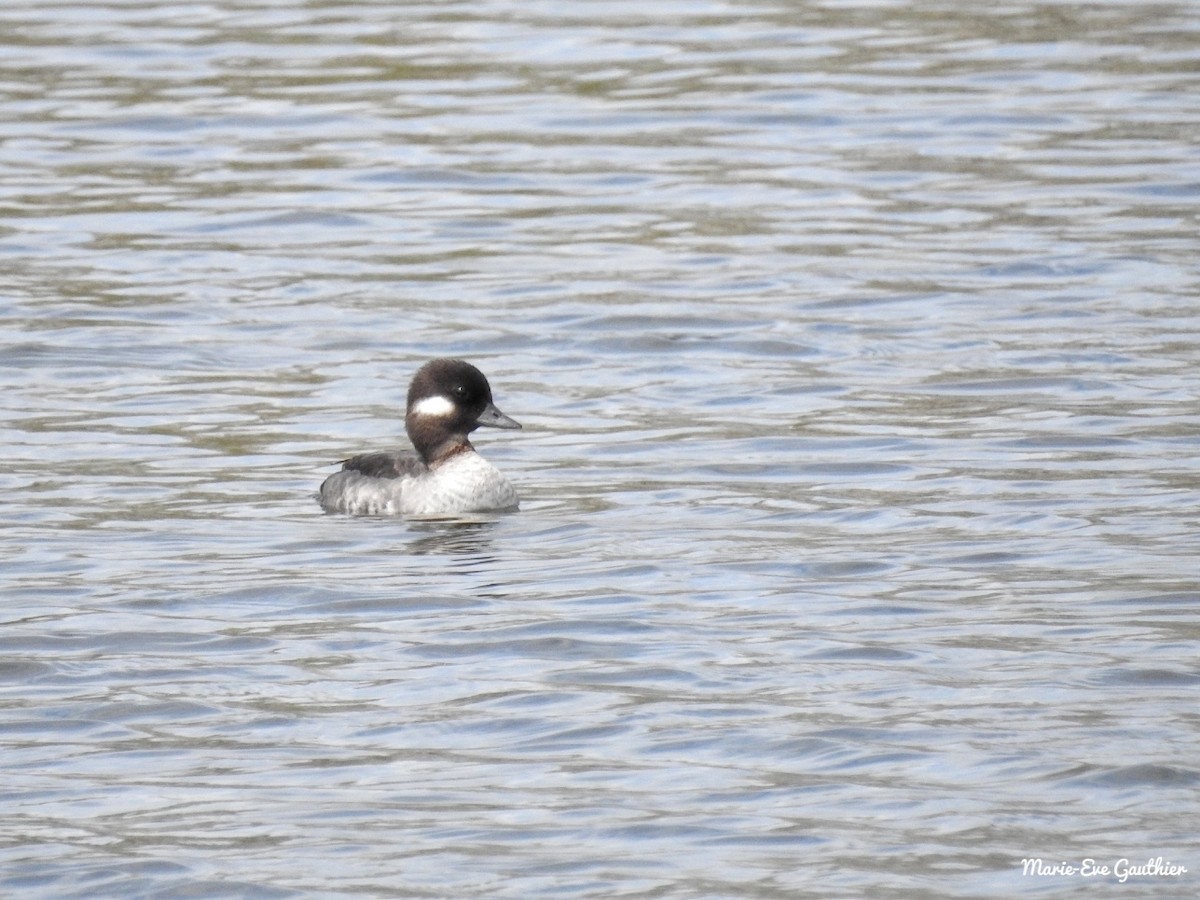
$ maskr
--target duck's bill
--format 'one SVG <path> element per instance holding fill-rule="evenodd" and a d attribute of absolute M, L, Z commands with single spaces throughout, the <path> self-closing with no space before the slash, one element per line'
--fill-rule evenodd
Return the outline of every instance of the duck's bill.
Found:
<path fill-rule="evenodd" d="M 493 404 L 489 403 L 477 419 L 478 425 L 506 429 L 521 429 L 522 427 L 518 422 L 504 414 Z"/>

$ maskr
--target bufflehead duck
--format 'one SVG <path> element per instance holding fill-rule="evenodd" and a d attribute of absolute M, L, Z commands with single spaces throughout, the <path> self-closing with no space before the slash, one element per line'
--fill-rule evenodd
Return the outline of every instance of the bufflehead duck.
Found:
<path fill-rule="evenodd" d="M 319 501 L 324 510 L 355 515 L 447 515 L 483 511 L 517 509 L 519 498 L 507 478 L 475 451 L 467 436 L 479 426 L 518 430 L 522 426 L 495 407 L 488 381 L 476 367 L 462 360 L 436 359 L 422 366 L 414 376 L 408 392 L 405 427 L 415 451 L 365 453 L 344 461 L 342 469 L 325 480 L 319 491 Z"/>

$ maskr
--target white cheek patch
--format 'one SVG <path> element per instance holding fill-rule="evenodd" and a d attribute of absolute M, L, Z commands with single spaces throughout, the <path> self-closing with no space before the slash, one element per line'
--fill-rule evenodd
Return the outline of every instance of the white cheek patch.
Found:
<path fill-rule="evenodd" d="M 412 412 L 417 415 L 429 417 L 447 417 L 452 415 L 457 411 L 454 403 L 446 397 L 438 395 L 424 398 L 414 406 Z"/>

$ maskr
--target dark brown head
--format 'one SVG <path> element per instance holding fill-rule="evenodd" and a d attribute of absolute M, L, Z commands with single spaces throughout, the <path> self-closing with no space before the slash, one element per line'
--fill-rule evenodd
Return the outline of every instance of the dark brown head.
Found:
<path fill-rule="evenodd" d="M 430 466 L 462 449 L 472 449 L 467 435 L 480 426 L 514 429 L 521 427 L 517 422 L 500 412 L 493 403 L 490 387 L 484 375 L 474 366 L 464 361 L 451 359 L 436 359 L 424 365 L 414 376 L 408 392 L 406 422 L 406 430 L 413 445 L 425 463 Z"/>

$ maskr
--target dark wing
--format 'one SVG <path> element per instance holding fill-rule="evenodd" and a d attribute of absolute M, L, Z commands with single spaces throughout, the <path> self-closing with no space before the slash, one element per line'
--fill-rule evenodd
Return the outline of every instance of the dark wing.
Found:
<path fill-rule="evenodd" d="M 356 471 L 368 477 L 383 478 L 393 478 L 418 474 L 427 469 L 414 452 L 399 453 L 375 452 L 358 455 L 342 462 L 343 470 Z"/>

